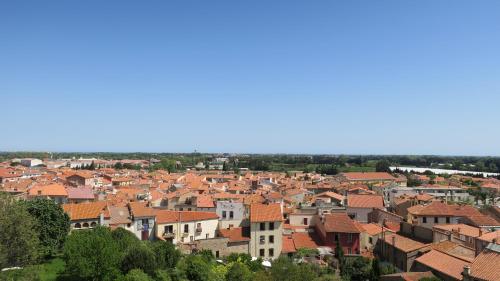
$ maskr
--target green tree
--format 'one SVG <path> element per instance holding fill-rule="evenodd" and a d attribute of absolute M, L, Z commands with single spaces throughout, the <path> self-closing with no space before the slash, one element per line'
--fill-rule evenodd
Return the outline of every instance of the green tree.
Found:
<path fill-rule="evenodd" d="M 154 254 L 155 252 L 157 265 L 159 269 L 170 269 L 175 268 L 181 256 L 180 250 L 179 252 L 172 243 L 164 241 L 156 241 L 149 244 Z"/>
<path fill-rule="evenodd" d="M 139 269 L 132 269 L 124 276 L 122 280 L 125 281 L 153 281 L 153 279 L 141 270 Z"/>
<path fill-rule="evenodd" d="M 369 259 L 362 257 L 350 257 L 345 259 L 341 266 L 341 274 L 344 279 L 351 280 L 369 280 L 372 275 L 371 268 L 371 264 Z"/>
<path fill-rule="evenodd" d="M 267 271 L 262 270 L 260 271 L 259 271 L 254 274 L 253 281 L 274 281 L 272 277 Z"/>
<path fill-rule="evenodd" d="M 119 227 L 111 231 L 111 235 L 117 246 L 120 252 L 124 254 L 130 247 L 136 245 L 140 243 L 140 240 L 131 232 L 123 228 Z"/>
<path fill-rule="evenodd" d="M 165 270 L 156 270 L 154 276 L 154 280 L 157 281 L 171 281 L 171 278 L 169 272 Z"/>
<path fill-rule="evenodd" d="M 138 243 L 130 247 L 127 251 L 122 261 L 122 271 L 125 273 L 133 269 L 140 269 L 149 275 L 153 275 L 155 270 L 157 269 L 157 265 L 156 260 L 155 253 L 146 245 L 142 243 Z"/>
<path fill-rule="evenodd" d="M 38 233 L 38 237 L 40 241 L 43 256 L 52 256 L 60 251 L 69 232 L 70 228 L 70 221 L 69 217 L 60 206 L 53 201 L 48 199 L 37 198 L 29 201 L 21 201 L 27 210 L 36 221 L 36 230 Z"/>
<path fill-rule="evenodd" d="M 251 281 L 252 279 L 252 273 L 246 265 L 240 262 L 235 262 L 229 269 L 226 275 L 226 280 L 229 281 Z"/>
<path fill-rule="evenodd" d="M 380 265 L 378 259 L 376 258 L 374 259 L 373 259 L 371 264 L 372 268 L 371 273 L 372 273 L 371 280 L 374 281 L 378 281 L 380 278 L 381 273 L 380 269 Z"/>
<path fill-rule="evenodd" d="M 118 247 L 111 234 L 110 229 L 103 227 L 97 227 L 91 230 L 85 230 L 73 231 L 68 237 L 63 249 L 64 258 L 66 265 L 66 273 L 74 279 L 89 280 L 112 280 L 118 276 L 119 272 L 118 268 L 121 260 L 121 255 Z"/>
<path fill-rule="evenodd" d="M 190 255 L 184 258 L 178 265 L 179 270 L 183 273 L 184 277 L 191 281 L 206 281 L 210 280 L 210 266 L 202 256 L 198 255 Z"/>
<path fill-rule="evenodd" d="M 0 250 L 3 252 L 0 255 L 0 268 L 16 266 L 24 266 L 32 264 L 38 260 L 40 248 L 39 245 L 39 234 L 36 230 L 37 226 L 36 222 L 26 209 L 24 205 L 16 202 L 12 196 L 6 194 L 0 193 Z"/>
<path fill-rule="evenodd" d="M 384 159 L 377 162 L 376 167 L 376 172 L 386 172 L 390 173 L 391 172 L 390 167 L 390 162 Z"/>

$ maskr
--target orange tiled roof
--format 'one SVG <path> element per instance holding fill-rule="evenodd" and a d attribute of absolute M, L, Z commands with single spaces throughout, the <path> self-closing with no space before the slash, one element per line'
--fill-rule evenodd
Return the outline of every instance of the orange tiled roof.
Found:
<path fill-rule="evenodd" d="M 417 258 L 416 261 L 426 266 L 458 280 L 462 280 L 462 275 L 463 269 L 465 265 L 470 265 L 470 263 L 466 261 L 446 254 L 436 250 L 431 250 L 431 251 Z"/>
<path fill-rule="evenodd" d="M 478 280 L 482 280 L 495 281 L 500 280 L 500 253 L 487 249 L 479 254 L 471 264 L 471 271 L 470 275 Z"/>
<path fill-rule="evenodd" d="M 147 207 L 145 202 L 131 202 L 128 204 L 131 212 L 132 216 L 137 217 L 154 217 L 155 215 L 155 210 L 149 207 Z"/>
<path fill-rule="evenodd" d="M 347 201 L 348 207 L 363 208 L 384 208 L 383 199 L 383 197 L 379 195 L 355 195 L 351 194 L 347 196 Z"/>
<path fill-rule="evenodd" d="M 471 237 L 478 237 L 480 234 L 480 230 L 479 228 L 463 224 L 444 224 L 442 225 L 435 225 L 433 228 L 445 231 L 455 232 Z"/>
<path fill-rule="evenodd" d="M 388 173 L 384 172 L 350 172 L 342 174 L 349 180 L 396 180 L 393 176 Z"/>
<path fill-rule="evenodd" d="M 201 195 L 196 198 L 196 206 L 199 208 L 213 208 L 215 207 L 213 199 L 211 195 Z"/>
<path fill-rule="evenodd" d="M 101 213 L 105 214 L 105 217 L 109 217 L 109 213 L 107 211 L 107 203 L 103 201 L 97 202 L 84 203 L 74 204 L 63 204 L 63 209 L 70 217 L 71 221 L 78 220 L 82 220 L 99 218 Z"/>
<path fill-rule="evenodd" d="M 29 191 L 29 196 L 62 196 L 67 197 L 68 195 L 66 190 L 64 186 L 60 184 L 54 183 L 55 184 L 43 185 L 36 185 L 32 187 Z"/>
<path fill-rule="evenodd" d="M 219 232 L 221 236 L 229 239 L 229 242 L 237 242 L 248 241 L 250 240 L 249 233 L 247 234 L 245 228 L 239 227 L 240 228 L 220 229 Z"/>
<path fill-rule="evenodd" d="M 252 223 L 257 222 L 263 222 L 282 221 L 283 219 L 281 208 L 280 204 L 276 203 L 277 204 L 262 204 L 256 203 L 258 204 L 250 204 L 250 220 Z"/>
<path fill-rule="evenodd" d="M 282 242 L 282 253 L 295 253 L 296 251 L 295 245 L 291 236 L 289 235 L 283 235 Z"/>
<path fill-rule="evenodd" d="M 348 233 L 360 233 L 361 231 L 352 219 L 345 213 L 331 213 L 333 214 L 328 214 L 324 216 L 324 227 L 327 232 Z"/>
<path fill-rule="evenodd" d="M 315 233 L 303 232 L 296 232 L 292 234 L 292 239 L 296 249 L 306 248 L 307 249 L 315 249 L 319 247 L 320 246 L 319 239 Z"/>
<path fill-rule="evenodd" d="M 411 239 L 405 237 L 397 234 L 387 234 L 389 235 L 385 235 L 385 239 L 384 240 L 386 244 L 392 245 L 396 248 L 404 252 L 409 252 L 417 250 L 427 246 L 427 245 Z M 395 245 L 393 245 L 393 241 L 392 240 L 394 236 L 395 238 Z"/>
<path fill-rule="evenodd" d="M 164 210 L 156 211 L 156 221 L 161 224 L 181 222 L 197 221 L 208 220 L 217 220 L 218 216 L 216 213 L 212 212 L 185 211 L 176 211 Z"/>

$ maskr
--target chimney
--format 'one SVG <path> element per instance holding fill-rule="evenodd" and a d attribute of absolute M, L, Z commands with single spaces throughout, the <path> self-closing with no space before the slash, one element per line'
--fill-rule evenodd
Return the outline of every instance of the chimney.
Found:
<path fill-rule="evenodd" d="M 462 274 L 465 278 L 466 277 L 470 276 L 470 273 L 471 269 L 469 265 L 464 265 Z"/>

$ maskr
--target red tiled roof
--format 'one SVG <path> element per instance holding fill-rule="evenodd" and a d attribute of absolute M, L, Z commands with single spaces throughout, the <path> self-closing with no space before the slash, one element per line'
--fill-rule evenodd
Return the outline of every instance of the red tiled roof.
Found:
<path fill-rule="evenodd" d="M 220 229 L 219 232 L 221 236 L 229 239 L 229 242 L 236 242 L 249 241 L 250 237 L 245 233 L 245 228 L 240 227 L 240 228 Z"/>
<path fill-rule="evenodd" d="M 88 188 L 67 188 L 66 190 L 68 195 L 68 199 L 94 199 L 94 194 L 92 189 Z"/>
<path fill-rule="evenodd" d="M 385 240 L 384 238 L 385 243 L 391 245 L 400 250 L 404 252 L 409 252 L 417 250 L 427 246 L 427 245 L 411 239 L 405 237 L 397 234 L 387 234 L 389 235 L 385 235 Z M 393 245 L 393 237 L 395 237 L 395 245 Z"/>
<path fill-rule="evenodd" d="M 319 247 L 320 246 L 319 239 L 315 233 L 303 232 L 296 232 L 292 234 L 292 239 L 296 249 L 306 248 L 307 249 L 315 249 Z"/>
<path fill-rule="evenodd" d="M 257 222 L 261 222 L 282 221 L 283 219 L 280 204 L 276 203 L 277 204 L 262 204 L 256 203 L 258 204 L 250 204 L 250 220 L 252 223 Z"/>
<path fill-rule="evenodd" d="M 373 180 L 396 180 L 393 176 L 388 173 L 384 172 L 349 172 L 347 173 L 343 173 L 344 176 L 349 180 L 358 180 L 362 181 Z"/>
<path fill-rule="evenodd" d="M 462 280 L 462 276 L 461 274 L 465 265 L 470 265 L 470 263 L 466 261 L 459 259 L 436 250 L 431 250 L 431 251 L 417 258 L 416 261 L 426 266 L 458 280 Z"/>
<path fill-rule="evenodd" d="M 314 198 L 323 197 L 327 197 L 335 199 L 338 201 L 342 201 L 344 200 L 344 196 L 334 192 L 328 191 L 326 192 L 320 193 L 314 196 Z"/>
<path fill-rule="evenodd" d="M 156 211 L 156 219 L 157 223 L 161 224 L 181 222 L 199 221 L 206 220 L 216 220 L 219 218 L 217 214 L 213 212 L 209 212 L 187 211 L 176 211 L 164 210 Z"/>
<path fill-rule="evenodd" d="M 29 190 L 29 196 L 61 196 L 65 197 L 69 196 L 64 186 L 60 184 L 54 183 L 55 184 L 43 185 L 37 185 L 33 187 Z"/>
<path fill-rule="evenodd" d="M 487 249 L 479 254 L 471 264 L 471 271 L 470 275 L 478 280 L 482 280 L 495 281 L 500 280 L 500 253 Z"/>
<path fill-rule="evenodd" d="M 295 253 L 296 251 L 296 250 L 292 237 L 289 235 L 283 235 L 282 242 L 282 253 Z"/>
<path fill-rule="evenodd" d="M 130 202 L 129 205 L 132 216 L 137 217 L 154 217 L 155 215 L 155 210 L 149 207 L 147 207 L 145 202 Z"/>
<path fill-rule="evenodd" d="M 213 199 L 211 195 L 201 195 L 196 198 L 196 206 L 199 208 L 213 208 L 215 207 Z"/>
<path fill-rule="evenodd" d="M 449 205 L 440 201 L 434 201 L 427 205 L 420 207 L 416 207 L 420 205 L 418 205 L 408 208 L 408 212 L 415 215 L 441 216 L 455 216 L 459 217 L 461 216 L 465 217 L 474 216 L 479 216 L 482 214 L 478 210 L 471 206 L 465 205 L 462 206 L 458 205 Z"/>
<path fill-rule="evenodd" d="M 324 217 L 324 227 L 327 232 L 348 233 L 361 233 L 361 231 L 356 225 L 354 221 L 345 213 L 333 213 L 331 214 L 326 214 Z"/>
<path fill-rule="evenodd" d="M 383 201 L 383 197 L 379 195 L 357 195 L 349 194 L 347 197 L 347 201 L 348 207 L 363 208 L 379 208 L 383 209 L 384 207 Z"/>
<path fill-rule="evenodd" d="M 103 201 L 97 202 L 84 203 L 74 204 L 62 204 L 63 209 L 70 217 L 72 221 L 76 220 L 80 220 L 100 218 L 99 217 L 101 213 L 107 214 L 107 203 Z"/>

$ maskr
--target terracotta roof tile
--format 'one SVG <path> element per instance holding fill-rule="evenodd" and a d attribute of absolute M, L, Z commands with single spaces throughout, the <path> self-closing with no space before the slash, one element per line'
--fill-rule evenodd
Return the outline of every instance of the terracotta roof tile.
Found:
<path fill-rule="evenodd" d="M 237 242 L 248 241 L 250 240 L 249 233 L 249 229 L 240 227 L 239 228 L 221 229 L 220 228 L 219 232 L 221 236 L 229 239 L 229 242 Z"/>
<path fill-rule="evenodd" d="M 352 219 L 345 213 L 334 213 L 330 214 L 326 214 L 324 217 L 324 227 L 327 232 L 348 233 L 361 233 L 361 231 Z"/>
<path fill-rule="evenodd" d="M 470 265 L 470 263 L 461 259 L 457 258 L 451 256 L 436 250 L 431 250 L 431 251 L 417 258 L 416 261 L 426 266 L 458 280 L 462 280 L 462 274 L 464 266 Z"/>
<path fill-rule="evenodd" d="M 320 247 L 319 238 L 315 233 L 303 232 L 295 232 L 291 236 L 296 249 L 306 248 L 307 249 L 315 249 L 319 247 Z"/>
<path fill-rule="evenodd" d="M 250 220 L 252 223 L 257 222 L 262 222 L 281 221 L 284 219 L 283 218 L 280 204 L 276 203 L 277 204 L 260 204 L 256 203 L 258 204 L 251 204 L 250 207 Z"/>
<path fill-rule="evenodd" d="M 65 197 L 69 196 L 64 186 L 60 184 L 54 183 L 55 184 L 43 185 L 36 185 L 32 187 L 29 191 L 29 196 L 61 196 Z"/>
<path fill-rule="evenodd" d="M 106 214 L 107 212 L 107 203 L 102 201 L 97 202 L 84 203 L 74 204 L 62 204 L 63 209 L 70 217 L 72 221 L 76 220 L 80 220 L 91 219 L 99 218 L 101 213 Z"/>
<path fill-rule="evenodd" d="M 397 234 L 388 234 L 390 235 L 385 235 L 385 239 L 384 240 L 386 244 L 393 245 L 393 237 L 395 237 L 395 248 L 396 248 L 404 252 L 409 252 L 417 250 L 425 247 L 429 245 L 427 245 L 411 239 L 405 237 Z"/>
<path fill-rule="evenodd" d="M 486 249 L 478 255 L 473 262 L 471 266 L 471 276 L 479 280 L 497 281 L 500 280 L 500 253 L 498 252 Z"/>
<path fill-rule="evenodd" d="M 384 207 L 383 201 L 383 197 L 378 195 L 353 195 L 351 194 L 347 196 L 347 201 L 348 207 L 365 208 L 379 208 L 383 209 Z"/>
<path fill-rule="evenodd" d="M 362 181 L 373 180 L 373 181 L 378 180 L 396 180 L 393 176 L 388 173 L 384 172 L 349 172 L 347 173 L 343 173 L 344 176 L 349 180 L 358 180 Z"/>
<path fill-rule="evenodd" d="M 214 212 L 209 212 L 187 211 L 176 211 L 164 210 L 156 211 L 156 221 L 161 224 L 169 223 L 184 222 L 196 221 L 209 220 L 216 220 L 220 217 Z"/>

